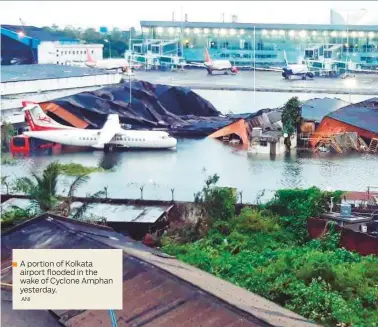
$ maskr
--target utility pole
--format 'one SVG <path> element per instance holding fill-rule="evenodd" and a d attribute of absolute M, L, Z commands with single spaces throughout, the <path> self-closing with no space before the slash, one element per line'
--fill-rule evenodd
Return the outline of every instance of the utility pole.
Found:
<path fill-rule="evenodd" d="M 256 36 L 255 25 L 254 27 L 254 33 L 253 31 L 254 35 L 254 105 L 256 102 Z"/>
<path fill-rule="evenodd" d="M 132 99 L 131 80 L 131 72 L 132 74 L 131 65 L 131 57 L 132 53 L 131 48 L 131 28 L 129 31 L 129 98 L 130 110 L 131 108 Z"/>

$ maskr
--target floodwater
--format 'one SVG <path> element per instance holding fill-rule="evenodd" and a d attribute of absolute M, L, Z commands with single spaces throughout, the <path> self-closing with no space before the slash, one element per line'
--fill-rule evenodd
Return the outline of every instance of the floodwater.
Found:
<path fill-rule="evenodd" d="M 257 197 L 263 193 L 262 199 L 270 198 L 273 191 L 282 188 L 309 187 L 314 185 L 324 189 L 335 190 L 339 189 L 348 190 L 365 191 L 368 186 L 378 186 L 378 156 L 363 154 L 341 155 L 324 153 L 318 154 L 298 153 L 294 148 L 290 154 L 273 157 L 266 155 L 250 155 L 245 151 L 225 145 L 217 140 L 205 138 L 201 139 L 179 139 L 176 151 L 169 150 L 157 151 L 131 151 L 109 154 L 98 151 L 50 156 L 44 156 L 26 159 L 18 159 L 17 166 L 2 166 L 2 175 L 26 176 L 30 170 L 41 170 L 51 161 L 58 160 L 64 163 L 78 163 L 89 166 L 101 165 L 108 168 L 114 167 L 112 171 L 93 173 L 89 182 L 78 190 L 77 195 L 85 196 L 107 187 L 109 196 L 120 198 L 140 198 L 140 187 L 144 186 L 143 199 L 152 199 L 171 200 L 173 190 L 175 200 L 189 201 L 193 200 L 194 194 L 202 188 L 206 176 L 217 173 L 220 177 L 219 185 L 235 187 L 242 192 L 243 202 L 255 202 Z M 255 96 L 252 92 L 202 90 L 197 92 L 214 104 L 217 109 L 223 112 L 232 111 L 236 113 L 256 111 L 261 108 L 274 107 L 284 104 L 294 93 L 257 92 Z M 303 94 L 297 94 L 301 100 L 313 98 L 314 94 Z M 361 101 L 369 96 L 357 96 L 352 101 Z M 67 193 L 67 184 L 64 182 L 60 192 Z"/>
<path fill-rule="evenodd" d="M 322 98 L 326 97 L 333 98 L 338 98 L 347 102 L 352 102 L 354 103 L 363 101 L 376 96 L 372 95 L 355 95 L 333 94 L 311 93 L 278 92 L 265 92 L 233 91 L 224 90 L 220 91 L 212 90 L 192 90 L 212 103 L 215 107 L 218 110 L 225 114 L 229 113 L 230 111 L 234 113 L 245 113 L 254 112 L 264 108 L 276 108 L 283 105 L 288 100 L 292 97 L 297 96 L 302 101 L 303 101 L 315 98 Z"/>

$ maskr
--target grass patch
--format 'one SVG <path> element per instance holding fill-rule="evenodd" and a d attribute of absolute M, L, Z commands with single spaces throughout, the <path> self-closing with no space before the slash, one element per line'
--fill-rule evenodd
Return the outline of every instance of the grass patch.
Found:
<path fill-rule="evenodd" d="M 15 159 L 8 155 L 4 155 L 4 153 L 1 157 L 1 164 L 4 165 L 13 166 L 17 164 L 17 161 Z"/>
<path fill-rule="evenodd" d="M 104 168 L 100 167 L 93 167 L 89 166 L 89 167 L 81 165 L 76 163 L 64 164 L 59 163 L 59 168 L 62 174 L 64 174 L 70 176 L 84 175 L 88 175 L 95 172 L 99 172 L 112 171 L 110 170 L 105 170 Z"/>

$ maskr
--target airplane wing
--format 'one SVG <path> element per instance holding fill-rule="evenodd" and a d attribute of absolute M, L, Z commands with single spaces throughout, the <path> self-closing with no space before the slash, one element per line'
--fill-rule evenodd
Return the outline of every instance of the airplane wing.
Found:
<path fill-rule="evenodd" d="M 118 133 L 121 129 L 121 127 L 118 114 L 109 114 L 108 118 L 100 132 L 98 143 L 98 145 L 102 145 L 110 142 L 114 135 Z"/>
<path fill-rule="evenodd" d="M 191 62 L 187 63 L 183 64 L 185 66 L 202 67 L 206 68 L 204 67 L 207 67 L 202 63 L 198 63 Z"/>

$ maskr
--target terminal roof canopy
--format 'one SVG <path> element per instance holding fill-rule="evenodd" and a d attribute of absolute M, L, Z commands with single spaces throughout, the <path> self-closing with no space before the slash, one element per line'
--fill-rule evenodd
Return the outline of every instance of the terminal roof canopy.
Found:
<path fill-rule="evenodd" d="M 293 24 L 271 23 L 243 23 L 221 22 L 192 22 L 170 21 L 141 21 L 140 23 L 142 28 L 145 27 L 168 27 L 191 28 L 221 28 L 244 29 L 249 29 L 253 30 L 255 28 L 256 30 L 263 29 L 277 29 L 300 30 L 311 30 L 326 31 L 330 30 L 341 31 L 345 31 L 345 25 L 316 24 Z M 360 31 L 378 31 L 378 25 L 349 25 L 349 29 L 354 29 Z"/>

